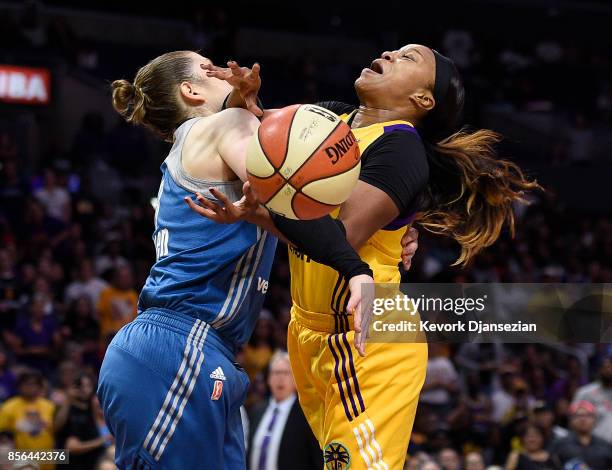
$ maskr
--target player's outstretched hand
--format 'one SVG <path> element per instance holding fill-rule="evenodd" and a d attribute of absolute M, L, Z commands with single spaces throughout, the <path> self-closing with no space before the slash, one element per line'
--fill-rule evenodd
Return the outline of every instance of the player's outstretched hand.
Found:
<path fill-rule="evenodd" d="M 418 248 L 418 231 L 413 227 L 409 227 L 403 236 L 401 240 L 402 251 L 401 254 L 401 258 L 404 269 L 407 271 L 410 269 L 412 259 Z"/>
<path fill-rule="evenodd" d="M 260 66 L 257 62 L 251 68 L 238 66 L 240 65 L 234 61 L 227 61 L 227 68 L 215 66 L 211 64 L 201 65 L 202 69 L 206 71 L 206 76 L 217 78 L 226 81 L 236 90 L 237 90 L 244 101 L 247 109 L 255 115 L 259 117 L 263 116 L 263 110 L 257 105 L 257 96 L 261 85 L 260 70 Z"/>
<path fill-rule="evenodd" d="M 362 357 L 365 356 L 365 345 L 369 331 L 369 326 L 371 319 L 373 310 L 374 290 L 374 281 L 372 277 L 365 274 L 352 277 L 349 282 L 350 297 L 347 306 L 347 310 L 353 314 L 354 318 L 355 342 L 355 346 L 358 352 Z"/>
<path fill-rule="evenodd" d="M 239 200 L 233 203 L 229 200 L 225 194 L 213 188 L 210 189 L 211 194 L 221 203 L 218 203 L 206 198 L 200 193 L 196 193 L 196 198 L 199 204 L 196 204 L 191 197 L 184 197 L 185 201 L 194 212 L 215 222 L 224 224 L 228 224 L 247 219 L 254 214 L 259 206 L 259 202 L 248 181 L 243 184 L 243 197 Z"/>

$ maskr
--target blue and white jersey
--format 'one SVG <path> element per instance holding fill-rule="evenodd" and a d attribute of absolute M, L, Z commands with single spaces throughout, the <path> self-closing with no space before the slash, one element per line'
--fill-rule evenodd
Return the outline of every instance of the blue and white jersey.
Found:
<path fill-rule="evenodd" d="M 155 229 L 153 237 L 157 257 L 140 295 L 138 308 L 139 312 L 152 308 L 165 309 L 190 315 L 207 323 L 235 346 L 246 342 L 251 334 L 263 303 L 266 292 L 277 240 L 274 236 L 249 223 L 217 224 L 193 212 L 184 201 L 185 195 L 194 198 L 196 191 L 214 200 L 209 190 L 213 187 L 225 193 L 233 202 L 242 196 L 242 181 L 214 182 L 197 179 L 186 174 L 181 164 L 181 155 L 185 138 L 198 117 L 184 122 L 175 132 L 175 142 L 168 156 L 161 167 L 163 176 L 158 195 L 158 205 L 155 215 Z"/>

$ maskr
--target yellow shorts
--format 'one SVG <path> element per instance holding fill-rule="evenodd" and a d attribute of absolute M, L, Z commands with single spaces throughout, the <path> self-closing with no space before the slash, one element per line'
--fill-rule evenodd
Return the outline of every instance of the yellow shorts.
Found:
<path fill-rule="evenodd" d="M 333 315 L 304 311 L 294 304 L 288 334 L 288 350 L 302 408 L 324 453 L 324 470 L 364 469 L 389 470 L 401 470 L 405 461 L 410 436 L 416 412 L 419 394 L 425 379 L 427 363 L 427 343 L 367 343 L 366 357 L 360 357 L 354 347 L 354 331 L 332 334 L 335 328 Z"/>

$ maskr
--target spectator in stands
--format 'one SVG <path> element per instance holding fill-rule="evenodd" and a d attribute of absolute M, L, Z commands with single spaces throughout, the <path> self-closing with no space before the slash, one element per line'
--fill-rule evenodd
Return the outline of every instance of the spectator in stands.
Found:
<path fill-rule="evenodd" d="M 35 197 L 40 201 L 49 215 L 64 222 L 69 222 L 71 217 L 71 201 L 69 192 L 59 184 L 57 176 L 53 169 L 47 168 L 44 172 L 44 185 L 34 193 Z"/>
<path fill-rule="evenodd" d="M 426 378 L 419 400 L 420 403 L 426 405 L 434 411 L 444 414 L 449 412 L 453 397 L 458 389 L 458 374 L 451 360 L 445 354 L 444 348 L 439 343 L 433 343 L 429 345 L 429 355 Z"/>
<path fill-rule="evenodd" d="M 599 372 L 599 380 L 581 387 L 577 392 L 574 398 L 575 402 L 582 401 L 586 401 L 592 403 L 596 409 L 597 419 L 593 432 L 594 435 L 612 444 L 612 356 L 606 356 L 602 362 Z"/>
<path fill-rule="evenodd" d="M 98 309 L 100 317 L 100 332 L 103 343 L 108 342 L 120 328 L 134 319 L 137 312 L 137 302 L 138 296 L 132 285 L 133 284 L 131 267 L 126 266 L 115 269 L 113 276 L 111 285 L 101 292 L 98 304 Z"/>
<path fill-rule="evenodd" d="M 579 387 L 586 384 L 586 380 L 584 376 L 580 362 L 575 356 L 570 356 L 567 360 L 563 376 L 559 377 L 553 384 L 550 390 L 549 401 L 554 402 L 561 398 L 566 398 L 571 399 Z"/>
<path fill-rule="evenodd" d="M 105 277 L 114 270 L 127 267 L 129 266 L 129 262 L 122 254 L 120 240 L 118 234 L 114 233 L 109 233 L 106 240 L 107 244 L 103 253 L 95 258 L 95 271 L 97 275 Z"/>
<path fill-rule="evenodd" d="M 544 447 L 544 436 L 540 428 L 530 423 L 525 429 L 521 437 L 522 451 L 514 451 L 510 453 L 506 462 L 506 470 L 555 470 L 560 468 L 560 463 L 556 461 L 556 457 L 551 455 Z"/>
<path fill-rule="evenodd" d="M 484 460 L 482 456 L 479 452 L 470 452 L 465 455 L 464 462 L 464 470 L 485 470 L 485 465 Z"/>
<path fill-rule="evenodd" d="M 16 450 L 49 450 L 55 447 L 53 432 L 53 419 L 55 407 L 52 402 L 43 397 L 44 384 L 42 375 L 36 371 L 22 373 L 19 377 L 17 383 L 19 394 L 5 402 L 0 409 L 0 432 L 6 432 L 12 435 Z"/>
<path fill-rule="evenodd" d="M 15 255 L 14 250 L 10 250 L 3 247 L 0 250 L 0 329 L 2 329 L 13 326 L 15 317 L 19 304 L 17 296 L 18 292 L 18 284 L 17 273 L 15 267 Z"/>
<path fill-rule="evenodd" d="M 49 396 L 49 397 L 57 407 L 60 407 L 70 400 L 69 394 L 77 377 L 78 371 L 77 365 L 73 361 L 65 359 L 58 365 L 58 381 L 57 386 L 53 388 Z"/>
<path fill-rule="evenodd" d="M 592 469 L 607 469 L 612 468 L 612 446 L 605 441 L 593 435 L 593 430 L 596 419 L 596 409 L 594 405 L 586 401 L 577 401 L 570 406 L 570 423 L 571 433 L 566 437 L 553 442 L 551 448 L 551 453 L 563 464 L 576 459 L 585 463 Z"/>
<path fill-rule="evenodd" d="M 83 348 L 84 362 L 92 364 L 98 360 L 98 347 L 100 335 L 100 330 L 98 322 L 96 321 L 91 299 L 87 296 L 83 296 L 76 299 L 71 305 L 66 315 L 62 331 L 64 336 L 67 341 L 73 341 L 79 343 Z"/>
<path fill-rule="evenodd" d="M 277 351 L 270 360 L 268 379 L 271 396 L 269 401 L 253 409 L 249 419 L 251 427 L 249 433 L 251 441 L 247 461 L 251 470 L 263 470 L 274 468 L 281 470 L 309 470 L 321 467 L 322 461 L 321 450 L 308 424 L 297 399 L 296 388 L 290 365 L 288 354 L 282 351 Z"/>
<path fill-rule="evenodd" d="M 6 400 L 14 395 L 16 391 L 16 380 L 15 376 L 9 366 L 7 354 L 4 350 L 0 348 L 0 404 Z"/>
<path fill-rule="evenodd" d="M 275 349 L 274 339 L 273 318 L 270 312 L 264 309 L 260 314 L 254 331 L 248 343 L 244 349 L 244 367 L 252 381 L 255 377 L 267 367 Z"/>
<path fill-rule="evenodd" d="M 499 383 L 500 381 L 499 387 L 491 396 L 493 410 L 492 413 L 492 419 L 495 422 L 500 424 L 514 406 L 515 402 L 515 398 L 513 393 L 514 385 L 514 380 L 517 375 L 513 367 L 505 367 L 500 372 Z"/>
<path fill-rule="evenodd" d="M 108 285 L 105 281 L 95 275 L 91 260 L 87 259 L 80 260 L 78 273 L 74 281 L 69 284 L 66 289 L 65 303 L 70 304 L 78 298 L 84 295 L 88 296 L 92 304 L 93 305 L 97 305 L 101 293 Z"/>
<path fill-rule="evenodd" d="M 26 247 L 30 253 L 38 253 L 51 246 L 62 236 L 65 229 L 65 223 L 62 221 L 45 213 L 45 209 L 41 202 L 35 198 L 31 198 L 26 201 L 25 210 L 23 217 L 23 223 L 18 226 L 19 230 L 18 234 L 21 240 L 21 244 Z"/>
<path fill-rule="evenodd" d="M 66 448 L 70 453 L 70 461 L 66 468 L 78 470 L 93 468 L 102 455 L 106 447 L 112 443 L 112 437 L 107 429 L 101 434 L 97 421 L 94 407 L 95 393 L 93 377 L 83 372 L 75 380 L 69 394 L 69 398 L 62 407 L 60 407 L 56 415 L 54 424 L 57 432 L 58 445 L 62 448 Z"/>
<path fill-rule="evenodd" d="M 28 314 L 18 320 L 14 332 L 5 332 L 5 338 L 10 344 L 13 351 L 22 363 L 46 373 L 50 371 L 56 358 L 56 354 L 61 344 L 61 334 L 54 314 L 45 315 L 44 308 L 45 302 L 36 296 L 30 304 Z"/>
<path fill-rule="evenodd" d="M 461 470 L 461 461 L 458 453 L 452 448 L 444 448 L 438 452 L 437 456 L 437 460 L 441 466 L 443 470 Z"/>
<path fill-rule="evenodd" d="M 537 401 L 533 409 L 533 422 L 542 432 L 544 439 L 544 448 L 548 449 L 550 445 L 553 441 L 568 436 L 568 430 L 555 424 L 555 416 L 554 411 L 550 405 L 543 401 Z"/>

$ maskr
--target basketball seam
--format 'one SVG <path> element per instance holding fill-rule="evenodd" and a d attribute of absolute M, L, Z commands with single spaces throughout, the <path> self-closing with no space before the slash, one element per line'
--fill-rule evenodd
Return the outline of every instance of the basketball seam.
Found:
<path fill-rule="evenodd" d="M 295 176 L 300 170 L 319 150 L 325 143 L 329 136 L 333 134 L 337 129 L 344 121 L 339 120 L 335 127 L 332 129 L 322 141 L 300 165 L 293 173 L 287 181 L 291 184 L 289 180 Z"/>
<path fill-rule="evenodd" d="M 338 206 L 334 204 L 330 204 L 323 202 L 319 201 L 305 194 L 300 192 L 301 195 L 317 203 L 328 207 L 335 208 Z M 298 190 L 296 190 L 296 194 L 294 194 L 291 200 L 291 207 L 295 215 L 296 214 L 297 215 L 296 209 L 295 209 L 294 205 L 295 201 L 295 197 L 298 193 Z"/>
<path fill-rule="evenodd" d="M 283 159 L 278 169 L 276 169 L 272 175 L 263 178 L 253 175 L 258 178 L 263 179 L 271 178 L 277 174 L 285 181 L 268 199 L 266 203 L 269 203 L 287 184 L 296 192 L 291 199 L 291 208 L 295 213 L 294 203 L 296 194 L 301 194 L 311 200 L 329 207 L 335 208 L 338 205 L 324 203 L 302 192 L 301 188 L 297 188 L 291 183 L 290 179 L 297 174 L 302 167 L 315 155 L 324 144 L 327 139 L 333 134 L 344 121 L 340 118 L 335 126 L 322 141 L 300 165 L 293 173 L 289 179 L 285 178 L 280 172 L 280 168 L 284 165 L 289 150 L 289 146 L 293 122 L 297 113 L 300 108 L 299 107 L 293 115 L 290 123 L 286 149 Z M 361 160 L 360 158 L 355 161 L 355 164 L 338 175 L 345 173 L 353 169 Z M 260 142 L 260 147 L 267 160 L 271 161 L 264 147 Z M 306 185 L 329 177 L 325 177 L 309 181 Z M 258 129 L 258 141 L 260 137 L 261 125 Z M 352 132 L 350 127 L 348 131 Z M 355 145 L 357 143 L 355 138 Z"/>
<path fill-rule="evenodd" d="M 289 125 L 289 131 L 286 144 L 286 147 L 282 161 L 281 161 L 278 169 L 274 167 L 269 156 L 266 151 L 265 147 L 261 142 L 260 133 L 262 126 L 258 127 L 258 140 L 263 153 L 267 160 L 268 160 L 275 170 L 273 174 L 265 178 L 271 178 L 277 174 L 286 182 L 278 188 L 268 199 L 268 203 L 288 184 L 293 187 L 294 191 L 296 189 L 280 172 L 280 170 L 285 163 L 289 148 L 290 137 L 291 135 L 293 122 L 296 115 L 300 107 L 298 107 L 292 116 L 291 121 Z M 293 197 L 292 200 L 293 203 Z M 292 207 L 293 210 L 293 204 Z"/>

